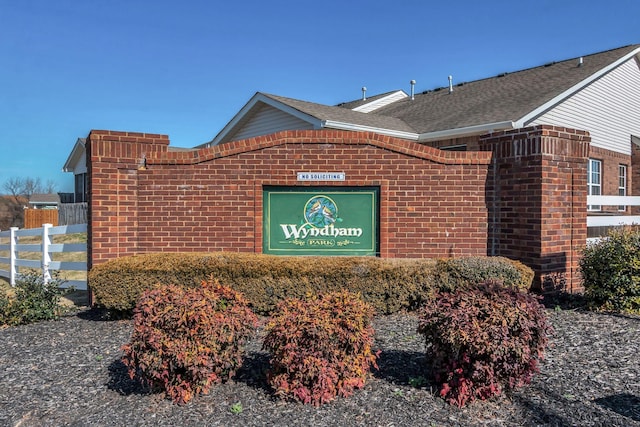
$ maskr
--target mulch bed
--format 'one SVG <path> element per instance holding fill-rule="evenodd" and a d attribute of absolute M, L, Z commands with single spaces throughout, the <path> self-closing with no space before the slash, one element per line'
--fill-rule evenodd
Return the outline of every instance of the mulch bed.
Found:
<path fill-rule="evenodd" d="M 274 399 L 265 381 L 268 357 L 261 349 L 261 333 L 250 342 L 245 364 L 235 380 L 213 388 L 209 395 L 198 396 L 185 406 L 179 406 L 157 394 L 150 394 L 138 384 L 130 380 L 120 359 L 120 346 L 129 340 L 132 329 L 131 321 L 110 321 L 98 310 L 84 310 L 55 322 L 45 322 L 0 330 L 0 425 L 9 426 L 340 426 L 625 426 L 640 425 L 640 318 L 595 313 L 576 309 L 551 309 L 547 312 L 556 331 L 540 373 L 530 385 L 510 394 L 482 402 L 476 402 L 463 409 L 451 406 L 438 397 L 434 386 L 424 382 L 424 343 L 416 333 L 417 319 L 412 313 L 380 317 L 375 320 L 376 346 L 382 350 L 378 370 L 364 388 L 348 398 L 342 398 L 318 408 Z M 234 414 L 231 409 L 235 403 L 238 410 Z"/>

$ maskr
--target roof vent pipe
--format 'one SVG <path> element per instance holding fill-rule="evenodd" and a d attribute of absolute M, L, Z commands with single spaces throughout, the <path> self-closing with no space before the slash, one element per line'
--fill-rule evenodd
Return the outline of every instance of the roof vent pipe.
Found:
<path fill-rule="evenodd" d="M 366 99 L 366 94 L 367 88 L 363 86 L 361 90 L 362 90 L 362 101 L 365 101 Z"/>
<path fill-rule="evenodd" d="M 415 88 L 416 81 L 415 80 L 411 80 L 410 82 L 411 88 L 411 100 L 414 100 Z"/>
<path fill-rule="evenodd" d="M 578 63 L 578 67 L 582 66 L 584 62 L 583 57 L 580 57 Z"/>
<path fill-rule="evenodd" d="M 453 91 L 453 85 L 452 81 L 453 79 L 451 75 L 448 76 L 449 84 L 449 93 L 452 93 Z"/>

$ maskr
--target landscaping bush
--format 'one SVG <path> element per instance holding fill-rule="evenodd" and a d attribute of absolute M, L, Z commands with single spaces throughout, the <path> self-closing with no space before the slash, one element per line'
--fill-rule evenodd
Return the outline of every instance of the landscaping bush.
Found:
<path fill-rule="evenodd" d="M 103 263 L 92 268 L 89 274 L 89 283 L 97 305 L 115 311 L 130 312 L 143 291 L 154 288 L 160 283 L 171 283 L 192 288 L 211 275 L 219 279 L 221 283 L 243 293 L 256 313 L 267 315 L 273 311 L 279 302 L 288 297 L 302 298 L 309 294 L 318 294 L 346 289 L 361 294 L 363 299 L 371 304 L 381 313 L 389 313 L 415 308 L 426 298 L 430 296 L 434 260 L 387 260 L 371 257 L 287 257 L 242 253 L 212 253 L 208 254 L 176 253 L 172 254 L 148 254 L 125 257 Z"/>
<path fill-rule="evenodd" d="M 434 301 L 421 309 L 418 332 L 426 337 L 427 357 L 434 379 L 440 385 L 440 394 L 447 402 L 461 407 L 476 399 L 485 399 L 499 394 L 504 390 L 512 389 L 529 383 L 533 375 L 538 372 L 538 363 L 542 358 L 551 330 L 543 307 L 535 296 L 510 288 L 506 288 L 495 282 L 487 281 L 476 286 L 440 293 Z"/>
<path fill-rule="evenodd" d="M 640 232 L 637 228 L 623 227 L 613 229 L 606 238 L 585 247 L 579 262 L 579 267 L 582 277 L 585 301 L 591 309 L 640 314 Z"/>
<path fill-rule="evenodd" d="M 60 299 L 67 291 L 60 288 L 65 283 L 55 273 L 49 282 L 45 282 L 42 274 L 35 272 L 29 272 L 18 276 L 14 287 L 0 292 L 0 325 L 11 325 L 26 324 L 46 320 L 57 320 L 65 310 L 60 304 Z"/>
<path fill-rule="evenodd" d="M 532 270 L 520 262 L 501 257 L 463 257 L 461 258 L 438 259 L 435 269 L 435 275 L 440 289 L 451 291 L 465 286 L 478 284 L 490 280 L 500 280 L 505 287 L 510 287 L 528 292 L 532 284 L 534 275 Z"/>
<path fill-rule="evenodd" d="M 371 367 L 377 368 L 376 361 L 377 355 L 372 349 L 374 333 L 371 323 L 374 311 L 370 305 L 362 301 L 358 295 L 348 292 L 336 292 L 306 300 L 296 299 L 288 299 L 279 304 L 278 308 L 266 327 L 267 334 L 262 345 L 271 355 L 271 364 L 268 374 L 268 381 L 277 396 L 300 401 L 306 404 L 320 405 L 331 401 L 339 395 L 346 397 L 352 394 L 355 389 L 363 387 Z"/>
<path fill-rule="evenodd" d="M 474 264 L 478 270 L 492 269 L 492 273 L 483 275 L 478 272 L 454 280 L 448 270 L 435 271 L 436 260 L 426 259 L 386 259 L 371 257 L 289 257 L 244 253 L 218 253 L 209 254 L 177 253 L 148 254 L 125 257 L 94 266 L 89 273 L 89 283 L 97 305 L 126 315 L 132 310 L 138 297 L 146 290 L 154 288 L 160 283 L 170 283 L 187 287 L 194 287 L 211 275 L 219 279 L 221 283 L 243 293 L 256 313 L 267 315 L 273 311 L 279 302 L 288 297 L 303 298 L 307 295 L 347 290 L 359 294 L 380 313 L 389 314 L 404 310 L 414 310 L 424 302 L 432 298 L 435 291 L 444 285 L 448 289 L 481 277 L 496 278 L 508 283 L 517 272 L 529 274 L 529 285 L 534 272 L 521 264 L 501 258 L 482 258 Z M 458 261 L 441 261 L 440 266 L 464 264 L 465 257 Z M 441 278 L 446 275 L 445 279 L 436 281 L 436 272 Z M 502 268 L 494 268 L 495 263 Z"/>
<path fill-rule="evenodd" d="M 152 389 L 164 391 L 175 403 L 184 404 L 195 395 L 208 393 L 211 385 L 230 379 L 241 365 L 244 345 L 257 328 L 257 318 L 250 310 L 245 299 L 241 294 L 210 279 L 197 288 L 187 289 L 171 284 L 147 291 L 142 295 L 134 311 L 134 329 L 130 342 L 123 346 L 124 354 L 122 360 L 127 367 L 131 378 L 137 378 Z"/>

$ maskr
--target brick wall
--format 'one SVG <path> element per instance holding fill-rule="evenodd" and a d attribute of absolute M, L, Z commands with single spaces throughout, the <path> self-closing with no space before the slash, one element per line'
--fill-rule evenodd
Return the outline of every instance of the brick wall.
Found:
<path fill-rule="evenodd" d="M 168 136 L 144 133 L 92 130 L 86 140 L 89 202 L 88 217 L 88 259 L 89 267 L 100 262 L 117 256 L 137 253 L 137 178 L 138 170 L 144 169 L 146 156 L 159 152 L 167 152 L 169 143 Z"/>
<path fill-rule="evenodd" d="M 538 284 L 546 291 L 558 289 L 579 290 L 580 279 L 577 271 L 579 252 L 586 242 L 586 162 L 590 139 L 587 132 L 549 126 L 537 126 L 528 128 L 496 133 L 482 138 L 480 142 L 482 147 L 493 152 L 496 173 L 488 188 L 494 202 L 490 214 L 494 222 L 489 224 L 492 254 L 521 260 L 535 270 Z"/>
<path fill-rule="evenodd" d="M 332 131 L 289 131 L 194 151 L 168 151 L 166 137 L 156 136 L 157 146 L 141 135 L 126 148 L 121 143 L 132 134 L 91 132 L 87 141 L 91 158 L 90 187 L 92 264 L 120 256 L 143 252 L 170 251 L 233 251 L 260 252 L 262 247 L 262 187 L 266 185 L 339 186 L 380 186 L 380 252 L 382 257 L 431 257 L 487 254 L 487 208 L 484 188 L 490 163 L 490 152 L 442 152 L 427 146 L 375 134 Z M 347 178 L 342 182 L 297 182 L 297 171 L 344 171 Z M 146 168 L 140 166 L 143 155 L 146 159 Z"/>
<path fill-rule="evenodd" d="M 262 186 L 375 186 L 380 188 L 380 256 L 385 257 L 427 258 L 495 254 L 520 259 L 537 270 L 540 281 L 557 273 L 574 285 L 576 243 L 584 244 L 586 236 L 586 156 L 589 136 L 584 132 L 541 126 L 516 132 L 491 135 L 478 141 L 485 151 L 441 151 L 425 145 L 371 133 L 323 130 L 313 131 L 287 131 L 192 151 L 170 150 L 168 136 L 110 131 L 92 131 L 88 137 L 90 225 L 89 229 L 90 263 L 97 264 L 116 257 L 138 253 L 165 251 L 229 251 L 260 252 L 262 248 Z M 298 182 L 296 172 L 339 171 L 347 174 L 344 182 Z"/>

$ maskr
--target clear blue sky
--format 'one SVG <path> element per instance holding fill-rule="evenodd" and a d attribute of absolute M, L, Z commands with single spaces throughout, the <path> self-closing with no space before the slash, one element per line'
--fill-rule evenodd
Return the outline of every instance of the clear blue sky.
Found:
<path fill-rule="evenodd" d="M 72 191 L 73 174 L 60 172 L 77 138 L 86 136 L 92 128 L 169 134 L 172 146 L 191 147 L 212 139 L 257 91 L 333 105 L 361 97 L 361 86 L 367 86 L 369 95 L 397 89 L 409 90 L 409 80 L 416 79 L 418 91 L 448 85 L 447 76 L 452 74 L 455 82 L 469 81 L 640 42 L 640 0 L 587 1 L 583 0 L 496 1 L 354 0 L 327 1 L 95 0 L 0 0 L 0 186 L 12 177 L 29 177 L 56 182 L 59 191 Z"/>

